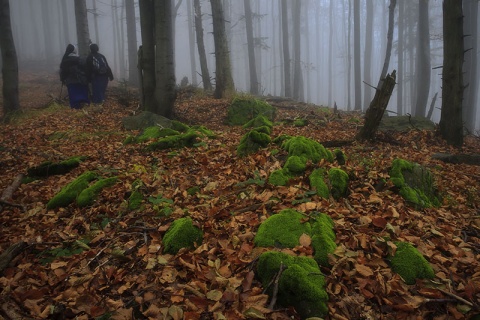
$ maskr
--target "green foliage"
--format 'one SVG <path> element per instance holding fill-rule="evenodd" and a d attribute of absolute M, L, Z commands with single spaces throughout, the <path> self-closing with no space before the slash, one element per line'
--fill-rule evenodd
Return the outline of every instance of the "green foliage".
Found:
<path fill-rule="evenodd" d="M 64 174 L 79 166 L 79 164 L 88 157 L 82 156 L 76 156 L 57 163 L 49 161 L 42 163 L 38 166 L 27 169 L 27 173 L 29 177 L 45 177 L 49 176 L 54 175 Z"/>
<path fill-rule="evenodd" d="M 294 156 L 303 157 L 315 163 L 319 162 L 321 159 L 325 159 L 328 161 L 333 162 L 333 157 L 332 153 L 317 142 L 308 138 L 301 136 L 296 136 L 284 141 L 282 147 L 287 151 L 289 156 Z"/>
<path fill-rule="evenodd" d="M 112 177 L 108 178 L 99 180 L 92 185 L 82 191 L 78 196 L 76 200 L 79 207 L 83 207 L 87 206 L 92 205 L 100 192 L 105 188 L 109 187 L 113 185 L 117 182 L 118 178 L 116 177 Z"/>
<path fill-rule="evenodd" d="M 243 136 L 238 147 L 237 148 L 237 152 L 238 156 L 243 157 L 250 154 L 254 153 L 260 149 L 267 146 L 271 141 L 270 135 L 258 131 L 255 129 L 249 132 Z"/>
<path fill-rule="evenodd" d="M 431 279 L 435 277 L 434 271 L 430 264 L 416 248 L 409 243 L 403 242 L 396 242 L 397 249 L 394 256 L 390 256 L 389 258 L 393 271 L 399 274 L 405 281 L 409 285 L 415 284 L 416 279 Z"/>
<path fill-rule="evenodd" d="M 148 199 L 149 202 L 153 204 L 153 207 L 156 212 L 161 216 L 165 217 L 170 216 L 173 211 L 171 205 L 173 205 L 173 200 L 166 198 L 165 198 L 161 195 L 156 196 L 158 197 L 154 197 L 150 196 Z"/>
<path fill-rule="evenodd" d="M 259 186 L 262 187 L 265 185 L 265 180 L 261 178 L 259 173 L 258 170 L 255 170 L 254 173 L 254 178 L 251 178 L 246 181 L 237 183 L 235 186 L 238 187 L 243 187 L 254 184 Z"/>
<path fill-rule="evenodd" d="M 330 194 L 329 188 L 325 182 L 325 169 L 324 169 L 318 168 L 320 169 L 316 169 L 311 173 L 309 177 L 310 185 L 317 193 L 317 195 L 325 199 L 328 199 Z"/>
<path fill-rule="evenodd" d="M 67 257 L 81 253 L 87 249 L 89 241 L 88 239 L 83 239 L 68 243 L 64 243 L 62 247 L 52 249 L 43 251 L 38 254 L 41 264 L 45 265 L 46 264 L 51 263 L 57 259 L 55 258 Z"/>
<path fill-rule="evenodd" d="M 82 191 L 88 187 L 89 182 L 97 178 L 97 174 L 89 171 L 84 173 L 77 178 L 66 186 L 50 200 L 47 204 L 47 209 L 53 209 L 61 207 L 65 207 L 72 203 Z"/>
<path fill-rule="evenodd" d="M 327 301 L 328 303 L 328 295 L 325 288 L 325 279 L 318 266 L 313 259 L 306 257 L 294 257 L 281 252 L 275 252 L 271 251 L 264 253 L 259 257 L 256 270 L 256 274 L 269 294 L 272 295 L 272 287 L 270 285 L 279 272 L 281 267 L 284 269 L 279 278 L 277 298 L 280 305 L 286 307 L 293 306 L 303 319 L 311 317 L 321 317 L 328 313 Z"/>
<path fill-rule="evenodd" d="M 243 125 L 260 115 L 263 115 L 271 121 L 273 121 L 276 113 L 276 109 L 266 102 L 261 100 L 250 98 L 242 98 L 238 97 L 234 98 L 231 104 L 228 109 L 227 116 L 227 123 L 230 125 Z"/>
<path fill-rule="evenodd" d="M 328 176 L 330 181 L 331 189 L 331 193 L 334 199 L 338 199 L 347 195 L 349 179 L 349 177 L 347 173 L 341 169 L 337 168 L 331 168 L 328 172 Z"/>
<path fill-rule="evenodd" d="M 184 217 L 174 221 L 166 232 L 163 238 L 164 253 L 175 254 L 182 248 L 194 248 L 194 244 L 200 244 L 203 240 L 203 232 L 198 228 L 194 226 L 191 217 Z"/>
<path fill-rule="evenodd" d="M 200 192 L 200 187 L 196 186 L 192 187 L 187 189 L 187 194 L 191 196 L 192 196 Z"/>
<path fill-rule="evenodd" d="M 399 194 L 409 203 L 416 207 L 421 208 L 440 206 L 440 201 L 437 195 L 437 191 L 434 185 L 433 178 L 430 172 L 425 168 L 418 164 L 409 162 L 402 159 L 395 159 L 392 164 L 392 167 L 390 171 L 390 179 L 395 186 L 399 189 Z"/>

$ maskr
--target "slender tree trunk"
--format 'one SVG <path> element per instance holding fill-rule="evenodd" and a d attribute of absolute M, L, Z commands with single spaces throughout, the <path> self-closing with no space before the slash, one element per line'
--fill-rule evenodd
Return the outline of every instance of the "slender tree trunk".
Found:
<path fill-rule="evenodd" d="M 127 28 L 128 46 L 129 82 L 132 86 L 138 86 L 137 58 L 137 45 L 136 28 L 135 7 L 134 0 L 126 0 L 126 18 Z"/>
<path fill-rule="evenodd" d="M 353 0 L 347 0 L 348 2 L 348 21 L 347 42 L 347 110 L 351 111 L 351 89 L 352 79 L 351 74 L 352 56 L 351 52 L 352 52 L 351 40 L 352 18 L 351 20 L 352 12 L 352 8 L 351 1 Z"/>
<path fill-rule="evenodd" d="M 364 80 L 367 85 L 364 85 L 364 101 L 363 106 L 366 107 L 371 102 L 372 96 L 372 87 L 371 89 L 372 81 L 372 66 L 371 62 L 372 58 L 373 40 L 373 24 L 374 20 L 373 7 L 373 0 L 366 0 L 366 23 L 365 40 L 364 63 Z"/>
<path fill-rule="evenodd" d="M 142 43 L 142 47 L 139 53 L 141 57 L 140 65 L 143 71 L 143 93 L 145 102 L 143 108 L 148 111 L 155 112 L 156 108 L 155 91 L 156 84 L 155 75 L 155 42 L 154 33 L 155 23 L 154 0 L 142 0 L 139 2 L 141 29 Z"/>
<path fill-rule="evenodd" d="M 155 24 L 156 48 L 155 52 L 156 78 L 156 83 L 155 96 L 157 104 L 154 112 L 168 118 L 172 118 L 174 105 L 176 98 L 176 86 L 174 57 L 173 34 L 172 0 L 167 0 L 162 3 L 155 1 Z"/>
<path fill-rule="evenodd" d="M 119 46 L 120 74 L 122 79 L 126 79 L 126 62 L 127 62 L 125 58 L 125 43 L 124 39 L 126 38 L 125 35 L 124 29 L 125 13 L 125 0 L 123 0 L 122 3 L 121 8 L 120 15 L 121 16 L 117 17 L 117 22 L 119 33 L 118 42 Z"/>
<path fill-rule="evenodd" d="M 403 98 L 404 76 L 405 69 L 404 66 L 404 44 L 405 22 L 405 1 L 399 1 L 398 28 L 398 47 L 397 45 L 398 51 L 398 67 L 397 74 L 398 72 L 397 85 L 397 115 L 399 116 L 403 114 Z"/>
<path fill-rule="evenodd" d="M 17 56 L 12 31 L 11 25 L 9 0 L 0 0 L 0 46 L 2 61 L 2 73 L 3 85 L 2 89 L 3 99 L 3 110 L 5 118 L 8 122 L 11 113 L 20 110 L 19 99 L 19 88 L 18 65 Z"/>
<path fill-rule="evenodd" d="M 296 1 L 292 4 L 294 5 L 293 12 L 294 16 L 293 23 L 293 29 L 294 39 L 293 43 L 294 51 L 294 68 L 293 91 L 293 98 L 299 101 L 303 101 L 303 81 L 301 65 L 301 34 L 300 29 L 301 7 L 301 1 Z"/>
<path fill-rule="evenodd" d="M 97 11 L 96 0 L 93 0 L 93 13 L 95 36 L 95 40 L 97 44 L 100 44 L 100 37 L 98 25 L 98 15 L 99 15 Z"/>
<path fill-rule="evenodd" d="M 287 0 L 282 0 L 281 4 L 282 14 L 281 12 L 282 18 L 282 32 L 283 54 L 284 75 L 285 97 L 292 97 L 291 75 L 290 58 L 289 40 L 288 19 Z"/>
<path fill-rule="evenodd" d="M 361 87 L 362 87 L 361 82 L 360 47 L 360 0 L 353 0 L 354 2 L 353 8 L 354 18 L 354 78 L 355 78 L 354 82 L 355 100 L 354 105 L 355 103 L 354 110 L 362 110 Z"/>
<path fill-rule="evenodd" d="M 478 76 L 477 72 L 478 66 L 478 54 L 479 50 L 478 41 L 478 16 L 479 4 L 478 0 L 463 0 L 464 15 L 464 32 L 465 36 L 464 40 L 465 58 L 463 69 L 464 69 L 464 79 L 465 87 L 463 105 L 463 119 L 467 128 L 470 132 L 473 132 L 475 128 L 478 98 L 478 93 L 477 89 L 478 85 Z"/>
<path fill-rule="evenodd" d="M 215 49 L 216 73 L 216 85 L 214 95 L 216 99 L 224 98 L 233 94 L 235 90 L 231 69 L 230 55 L 228 43 L 226 36 L 224 15 L 221 0 L 210 0 L 212 10 L 213 26 Z"/>
<path fill-rule="evenodd" d="M 64 36 L 64 46 L 66 47 L 71 41 L 70 39 L 69 22 L 67 10 L 67 2 L 63 0 L 59 0 L 60 4 L 61 4 L 62 16 L 62 29 Z"/>
<path fill-rule="evenodd" d="M 203 29 L 202 16 L 201 8 L 199 0 L 194 0 L 195 22 L 195 27 L 199 57 L 203 86 L 205 91 L 212 91 L 212 86 L 209 72 L 207 63 L 207 59 L 205 49 Z"/>
<path fill-rule="evenodd" d="M 248 54 L 249 67 L 250 81 L 250 93 L 254 95 L 258 95 L 259 91 L 259 82 L 258 82 L 256 65 L 255 48 L 253 30 L 253 26 L 252 13 L 250 4 L 250 0 L 244 0 L 245 19 L 246 27 L 247 42 Z"/>
<path fill-rule="evenodd" d="M 113 37 L 114 57 L 114 69 L 116 70 L 120 70 L 120 66 L 121 64 L 119 61 L 119 51 L 117 43 L 118 43 L 118 29 L 116 21 L 118 20 L 117 15 L 117 7 L 115 4 L 114 0 L 111 0 L 111 8 L 112 12 L 111 13 L 112 21 Z"/>
<path fill-rule="evenodd" d="M 187 4 L 187 21 L 188 25 L 189 43 L 190 62 L 191 70 L 191 78 L 192 84 L 195 88 L 197 85 L 197 73 L 196 68 L 195 45 L 195 41 L 194 26 L 193 22 L 194 16 L 192 8 L 193 4 L 192 1 L 188 1 Z"/>
<path fill-rule="evenodd" d="M 416 83 L 417 81 L 416 89 L 417 89 L 415 109 L 413 113 L 415 116 L 426 117 L 426 109 L 428 102 L 431 74 L 430 51 L 429 17 L 428 12 L 428 0 L 419 0 L 419 9 L 418 30 L 417 34 L 418 38 L 416 68 Z"/>
<path fill-rule="evenodd" d="M 463 145 L 462 101 L 463 97 L 463 75 L 462 70 L 464 49 L 463 36 L 463 21 L 462 2 L 457 0 L 443 0 L 443 23 L 444 45 L 444 55 L 442 85 L 442 102 L 441 117 L 439 125 L 441 134 L 448 144 L 458 147 Z"/>
<path fill-rule="evenodd" d="M 377 87 L 380 88 L 385 77 L 386 77 L 389 66 L 393 41 L 394 25 L 394 14 L 397 0 L 390 0 L 389 11 L 388 29 L 387 34 L 386 51 L 385 58 L 382 70 L 379 81 Z"/>
<path fill-rule="evenodd" d="M 330 0 L 329 7 L 329 44 L 328 51 L 329 49 L 328 62 L 328 79 L 331 81 L 328 81 L 328 105 L 329 107 L 333 107 L 333 71 L 333 47 L 334 27 L 333 10 L 335 1 L 334 0 Z"/>
<path fill-rule="evenodd" d="M 88 24 L 87 13 L 86 0 L 75 0 L 75 14 L 77 31 L 78 51 L 79 56 L 87 56 L 89 52 L 89 46 L 90 38 Z"/>

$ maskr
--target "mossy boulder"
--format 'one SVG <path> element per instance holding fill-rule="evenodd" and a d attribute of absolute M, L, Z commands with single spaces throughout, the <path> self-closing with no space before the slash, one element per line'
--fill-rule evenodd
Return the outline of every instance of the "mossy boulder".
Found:
<path fill-rule="evenodd" d="M 126 141 L 124 142 L 125 144 L 132 143 L 140 143 L 161 138 L 180 134 L 180 132 L 172 129 L 170 128 L 162 128 L 158 126 L 152 126 L 154 127 L 149 127 L 145 128 L 141 134 L 136 137 L 128 137 Z"/>
<path fill-rule="evenodd" d="M 334 152 L 335 159 L 339 165 L 345 165 L 346 161 L 346 156 L 342 150 L 336 149 Z"/>
<path fill-rule="evenodd" d="M 97 174 L 93 172 L 89 171 L 84 173 L 71 182 L 66 186 L 59 191 L 47 204 L 47 209 L 53 209 L 61 207 L 65 207 L 74 202 L 80 193 L 89 186 L 89 183 L 97 178 Z"/>
<path fill-rule="evenodd" d="M 101 179 L 97 181 L 92 185 L 83 190 L 78 196 L 76 200 L 78 206 L 81 207 L 92 205 L 99 194 L 103 189 L 109 187 L 113 185 L 117 182 L 118 178 L 116 177 L 111 177 L 109 178 Z"/>
<path fill-rule="evenodd" d="M 57 175 L 64 174 L 69 172 L 73 169 L 79 166 L 79 164 L 88 157 L 82 156 L 77 156 L 58 162 L 46 161 L 35 167 L 29 168 L 27 171 L 27 176 L 36 178 L 43 177 L 47 177 L 53 175 Z"/>
<path fill-rule="evenodd" d="M 293 121 L 293 126 L 298 127 L 303 127 L 308 125 L 308 120 L 306 119 L 298 118 Z"/>
<path fill-rule="evenodd" d="M 394 272 L 399 274 L 409 286 L 416 283 L 416 279 L 431 279 L 435 277 L 434 271 L 430 264 L 418 250 L 418 249 L 409 243 L 403 242 L 396 242 L 395 244 L 397 248 L 394 255 L 389 257 L 392 269 Z"/>
<path fill-rule="evenodd" d="M 257 152 L 260 149 L 268 146 L 271 141 L 270 135 L 255 129 L 249 132 L 243 136 L 237 149 L 237 155 L 241 157 Z"/>
<path fill-rule="evenodd" d="M 304 234 L 310 236 L 312 240 L 312 246 L 314 250 L 314 257 L 317 262 L 322 265 L 328 266 L 328 255 L 332 253 L 336 248 L 334 228 L 334 223 L 328 215 L 321 213 L 311 217 L 310 220 L 306 220 L 306 216 L 295 210 L 291 209 L 285 209 L 271 216 L 260 225 L 254 240 L 255 245 L 261 247 L 272 247 L 291 248 L 300 245 L 300 237 Z"/>
<path fill-rule="evenodd" d="M 282 148 L 288 152 L 289 157 L 294 156 L 302 157 L 315 163 L 319 162 L 321 159 L 325 159 L 330 162 L 334 161 L 333 154 L 319 143 L 311 139 L 301 136 L 296 136 L 285 140 L 282 144 Z"/>
<path fill-rule="evenodd" d="M 260 115 L 264 116 L 271 121 L 274 121 L 276 113 L 276 109 L 266 102 L 258 99 L 250 98 L 240 98 L 238 97 L 233 100 L 228 109 L 227 114 L 227 123 L 230 125 L 245 125 L 246 123 Z"/>
<path fill-rule="evenodd" d="M 325 199 L 329 199 L 330 193 L 329 188 L 325 181 L 326 174 L 326 170 L 321 168 L 313 170 L 309 177 L 310 185 L 317 193 L 317 195 Z"/>
<path fill-rule="evenodd" d="M 283 186 L 287 185 L 290 180 L 293 176 L 290 174 L 288 170 L 283 169 L 279 169 L 272 172 L 269 176 L 268 181 L 271 185 L 278 186 Z"/>
<path fill-rule="evenodd" d="M 410 204 L 418 208 L 436 207 L 440 205 L 440 201 L 437 190 L 434 185 L 433 177 L 429 170 L 419 164 L 410 162 L 402 159 L 395 159 L 392 164 L 392 167 L 390 171 L 390 179 L 395 186 L 399 189 L 399 194 Z"/>
<path fill-rule="evenodd" d="M 252 119 L 243 125 L 244 128 L 256 128 L 265 126 L 271 129 L 273 128 L 273 123 L 266 117 L 262 115 L 258 115 L 258 116 Z"/>
<path fill-rule="evenodd" d="M 125 129 L 130 130 L 142 130 L 149 127 L 158 126 L 164 128 L 172 128 L 172 120 L 157 114 L 148 111 L 144 111 L 139 114 L 134 116 L 127 117 L 122 119 L 122 123 Z M 174 128 L 175 131 L 181 131 L 175 128 Z"/>
<path fill-rule="evenodd" d="M 347 195 L 348 189 L 349 177 L 347 173 L 341 169 L 337 168 L 331 168 L 328 172 L 328 177 L 330 182 L 331 188 L 331 193 L 334 199 L 338 199 Z"/>
<path fill-rule="evenodd" d="M 176 120 L 172 120 L 171 123 L 171 128 L 179 132 L 186 132 L 191 128 L 186 124 Z"/>
<path fill-rule="evenodd" d="M 287 158 L 287 160 L 284 166 L 284 169 L 287 169 L 289 173 L 290 172 L 294 174 L 301 174 L 305 172 L 307 165 L 307 161 L 305 157 L 301 157 L 297 156 L 294 155 Z"/>
<path fill-rule="evenodd" d="M 189 217 L 185 217 L 176 220 L 172 223 L 166 232 L 163 238 L 163 252 L 170 254 L 176 254 L 180 249 L 184 248 L 188 248 L 193 249 L 196 243 L 198 246 L 203 240 L 203 233 L 201 229 L 193 225 L 193 220 Z"/>
<path fill-rule="evenodd" d="M 272 295 L 273 288 L 271 284 L 282 267 L 283 270 L 278 281 L 278 289 L 277 298 L 278 304 L 284 307 L 293 306 L 300 316 L 304 319 L 311 317 L 320 317 L 325 316 L 328 312 L 328 295 L 325 288 L 325 277 L 321 272 L 317 264 L 313 259 L 306 257 L 296 257 L 280 252 L 269 251 L 264 253 L 259 257 L 256 269 L 256 275 L 262 283 L 268 294 Z"/>
<path fill-rule="evenodd" d="M 151 143 L 146 147 L 147 151 L 161 150 L 170 149 L 178 149 L 186 147 L 193 147 L 199 141 L 200 135 L 196 130 L 190 130 L 185 133 L 180 134 L 166 137 L 157 140 Z"/>

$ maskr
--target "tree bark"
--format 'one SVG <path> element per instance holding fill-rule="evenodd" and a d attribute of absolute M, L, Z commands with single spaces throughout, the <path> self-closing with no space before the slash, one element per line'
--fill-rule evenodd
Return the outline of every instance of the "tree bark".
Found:
<path fill-rule="evenodd" d="M 90 37 L 89 33 L 87 13 L 86 0 L 75 0 L 75 11 L 76 25 L 78 48 L 78 55 L 85 57 L 89 54 L 89 47 Z"/>
<path fill-rule="evenodd" d="M 296 1 L 292 4 L 294 5 L 293 12 L 294 17 L 293 22 L 293 30 L 294 64 L 293 92 L 293 98 L 297 101 L 304 101 L 304 95 L 303 78 L 301 66 L 301 33 L 300 29 L 301 19 L 301 1 Z"/>
<path fill-rule="evenodd" d="M 463 45 L 463 21 L 462 2 L 457 0 L 444 0 L 443 5 L 444 55 L 442 84 L 442 102 L 441 117 L 439 125 L 441 134 L 448 144 L 458 147 L 463 146 L 462 98 L 463 100 L 463 73 L 462 73 L 464 49 Z"/>
<path fill-rule="evenodd" d="M 154 33 L 155 23 L 154 0 L 142 0 L 139 2 L 141 29 L 142 43 L 142 47 L 139 53 L 141 55 L 140 66 L 143 71 L 143 83 L 142 90 L 144 97 L 143 109 L 147 111 L 154 112 L 156 107 L 155 92 L 156 83 L 155 76 L 155 44 Z"/>
<path fill-rule="evenodd" d="M 360 0 L 353 0 L 354 4 L 353 7 L 354 19 L 354 90 L 355 94 L 354 109 L 357 110 L 362 110 L 361 87 L 361 82 L 360 49 Z"/>
<path fill-rule="evenodd" d="M 372 76 L 371 65 L 373 45 L 373 24 L 374 18 L 373 9 L 373 0 L 366 0 L 366 25 L 365 38 L 364 61 L 364 82 L 369 85 L 364 85 L 363 106 L 367 106 L 371 102 L 372 96 L 372 87 L 371 89 L 372 81 Z"/>
<path fill-rule="evenodd" d="M 428 0 L 420 0 L 419 3 L 418 36 L 416 68 L 416 87 L 417 91 L 415 108 L 412 113 L 416 116 L 425 117 L 429 94 L 431 74 L 430 49 L 429 17 L 428 10 Z"/>
<path fill-rule="evenodd" d="M 252 11 L 251 12 L 250 0 L 244 0 L 245 19 L 246 27 L 247 45 L 248 51 L 250 82 L 250 93 L 254 95 L 258 95 L 259 91 L 259 84 L 257 74 L 255 54 L 255 50 L 253 30 Z"/>
<path fill-rule="evenodd" d="M 129 79 L 129 84 L 134 86 L 138 86 L 137 58 L 137 47 L 136 26 L 135 9 L 134 0 L 126 0 L 126 17 L 127 29 L 128 47 Z"/>
<path fill-rule="evenodd" d="M 399 5 L 398 24 L 398 44 L 397 48 L 398 56 L 397 61 L 398 59 L 398 71 L 397 94 L 397 115 L 402 116 L 403 112 L 404 78 L 404 74 L 405 70 L 404 65 L 404 45 L 405 39 L 404 41 L 405 27 L 405 1 L 400 1 Z"/>
<path fill-rule="evenodd" d="M 288 23 L 288 19 L 287 0 L 282 0 L 281 4 L 282 26 L 282 32 L 283 54 L 283 59 L 284 81 L 284 87 L 285 97 L 292 97 L 291 74 L 291 70 L 290 66 L 291 62 L 290 59 L 289 38 Z"/>
<path fill-rule="evenodd" d="M 212 90 L 212 86 L 209 73 L 206 55 L 205 49 L 203 29 L 202 14 L 201 9 L 200 0 L 194 0 L 195 24 L 195 28 L 197 41 L 197 45 L 199 56 L 200 66 L 201 70 L 201 74 L 204 90 L 208 92 Z"/>
<path fill-rule="evenodd" d="M 192 2 L 188 0 L 187 5 L 187 21 L 188 25 L 189 43 L 190 62 L 191 70 L 191 81 L 193 86 L 196 87 L 197 85 L 197 73 L 196 69 L 195 46 L 195 42 L 194 25 L 192 20 L 194 19 L 194 15 L 192 11 Z"/>
<path fill-rule="evenodd" d="M 3 97 L 3 109 L 5 118 L 8 122 L 11 113 L 20 110 L 19 99 L 19 88 L 18 63 L 11 25 L 9 0 L 0 0 L 0 46 L 2 61 L 2 73 L 3 85 L 2 89 Z"/>
<path fill-rule="evenodd" d="M 373 139 L 389 102 L 392 93 L 395 86 L 396 76 L 396 71 L 394 70 L 391 75 L 387 75 L 382 83 L 382 87 L 377 89 L 374 97 L 369 107 L 366 112 L 364 125 L 357 136 L 357 140 L 369 140 Z"/>

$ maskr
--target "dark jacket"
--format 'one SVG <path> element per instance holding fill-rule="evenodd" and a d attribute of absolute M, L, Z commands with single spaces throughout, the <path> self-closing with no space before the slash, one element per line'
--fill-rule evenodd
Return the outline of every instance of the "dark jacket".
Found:
<path fill-rule="evenodd" d="M 90 82 L 94 77 L 101 76 L 107 76 L 111 82 L 114 79 L 112 71 L 108 64 L 107 60 L 104 55 L 98 52 L 92 52 L 87 56 L 86 61 L 86 70 L 87 76 Z M 105 63 L 107 68 L 106 73 L 105 75 L 99 75 L 95 70 L 93 62 L 93 57 L 95 56 L 98 60 L 102 59 Z"/>
<path fill-rule="evenodd" d="M 65 85 L 74 84 L 83 84 L 87 86 L 88 82 L 85 70 L 85 61 L 75 54 L 73 53 L 64 55 L 60 65 L 60 79 Z"/>

